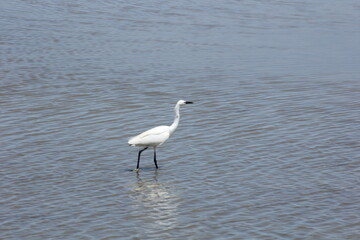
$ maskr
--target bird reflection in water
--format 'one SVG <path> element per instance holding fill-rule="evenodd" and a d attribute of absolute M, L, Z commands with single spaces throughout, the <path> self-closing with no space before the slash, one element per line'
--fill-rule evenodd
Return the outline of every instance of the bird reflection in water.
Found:
<path fill-rule="evenodd" d="M 132 204 L 141 219 L 142 224 L 144 224 L 143 231 L 152 230 L 146 234 L 149 234 L 159 231 L 163 232 L 177 227 L 178 206 L 180 202 L 180 198 L 171 191 L 171 186 L 166 184 L 161 183 L 158 181 L 159 173 L 156 168 L 151 176 L 148 172 L 141 177 L 139 172 L 136 172 L 136 182 L 131 190 L 131 195 L 135 204 Z"/>

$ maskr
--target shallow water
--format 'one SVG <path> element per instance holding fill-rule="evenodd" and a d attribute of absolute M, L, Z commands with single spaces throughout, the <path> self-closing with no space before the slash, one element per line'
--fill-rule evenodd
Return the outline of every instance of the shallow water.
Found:
<path fill-rule="evenodd" d="M 360 239 L 359 129 L 360 97 L 360 52 L 359 3 L 355 0 L 316 2 L 303 0 L 290 2 L 280 1 L 112 1 L 14 1 L 1 1 L 0 28 L 0 160 L 0 239 L 335 239 Z M 126 146 L 128 138 L 156 125 L 171 124 L 173 117 L 173 107 L 178 99 L 192 100 L 195 104 L 182 106 L 180 126 L 177 131 L 158 151 L 159 170 L 154 169 L 151 149 L 143 152 L 140 172 L 128 171 L 136 167 L 137 149 Z"/>

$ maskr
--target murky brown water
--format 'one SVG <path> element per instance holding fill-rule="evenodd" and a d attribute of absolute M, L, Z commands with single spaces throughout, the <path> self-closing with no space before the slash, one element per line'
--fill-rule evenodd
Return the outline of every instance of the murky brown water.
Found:
<path fill-rule="evenodd" d="M 360 49 L 359 2 L 354 0 L 317 2 L 311 1 L 112 1 L 1 1 L 0 28 L 0 239 L 265 239 L 360 239 L 360 142 Z M 138 173 L 128 171 L 136 167 L 137 149 L 127 146 L 127 138 L 157 125 L 170 124 L 173 119 L 173 107 L 178 99 L 192 100 L 197 104 L 182 107 L 180 127 L 167 143 L 158 149 L 159 171 L 154 170 L 151 151 L 144 151 L 140 169 Z"/>

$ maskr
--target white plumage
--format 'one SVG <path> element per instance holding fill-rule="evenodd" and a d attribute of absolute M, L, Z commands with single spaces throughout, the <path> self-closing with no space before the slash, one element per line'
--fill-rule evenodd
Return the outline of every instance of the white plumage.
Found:
<path fill-rule="evenodd" d="M 158 126 L 144 132 L 140 134 L 129 139 L 129 145 L 134 146 L 144 146 L 142 147 L 149 146 L 158 146 L 165 142 L 170 136 L 170 127 L 168 126 Z"/>
<path fill-rule="evenodd" d="M 141 153 L 149 147 L 154 147 L 154 162 L 157 169 L 158 167 L 156 157 L 156 147 L 162 145 L 174 132 L 178 126 L 180 118 L 180 112 L 179 114 L 180 106 L 187 104 L 191 104 L 194 102 L 183 101 L 185 100 L 179 100 L 175 106 L 175 115 L 174 122 L 169 126 L 161 126 L 155 127 L 140 134 L 129 139 L 128 143 L 130 146 L 145 147 L 139 151 L 138 156 L 137 168 L 134 170 L 138 171 L 139 167 Z"/>

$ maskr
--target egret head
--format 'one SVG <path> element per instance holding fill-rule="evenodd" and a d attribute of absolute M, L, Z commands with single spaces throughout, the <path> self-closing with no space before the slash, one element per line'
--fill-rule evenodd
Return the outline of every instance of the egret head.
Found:
<path fill-rule="evenodd" d="M 193 102 L 183 100 L 179 100 L 177 103 L 177 105 L 182 105 L 189 104 L 193 104 Z"/>

